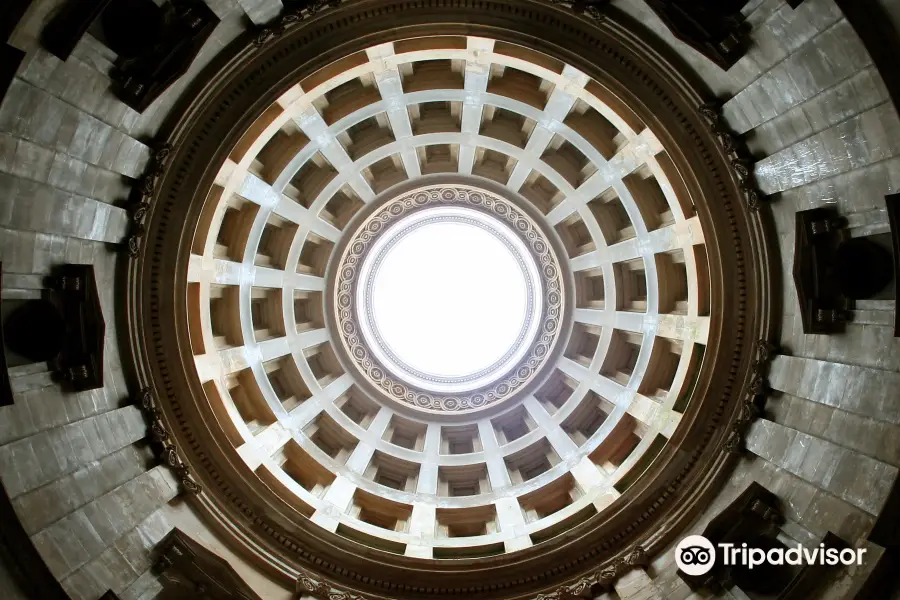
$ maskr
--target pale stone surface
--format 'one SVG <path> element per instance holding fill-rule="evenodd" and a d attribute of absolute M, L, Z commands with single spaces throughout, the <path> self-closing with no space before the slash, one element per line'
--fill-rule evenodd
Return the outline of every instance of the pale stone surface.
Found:
<path fill-rule="evenodd" d="M 142 416 L 136 407 L 127 407 L 78 421 L 61 427 L 50 429 L 0 448 L 0 473 L 3 477 L 8 493 L 12 498 L 77 470 L 80 465 L 99 459 L 140 439 L 145 435 L 146 427 Z"/>
<path fill-rule="evenodd" d="M 171 529 L 164 508 L 152 513 L 98 556 L 63 580 L 63 586 L 74 600 L 93 600 L 108 589 L 122 595 L 123 599 L 148 590 L 160 588 L 155 576 L 151 573 L 153 548 Z M 162 496 L 157 502 L 162 502 L 166 496 Z"/>
<path fill-rule="evenodd" d="M 56 577 L 62 579 L 101 554 L 122 536 L 151 514 L 163 503 L 177 495 L 178 485 L 170 471 L 166 467 L 160 466 L 142 474 L 65 517 L 31 538 Z"/>
<path fill-rule="evenodd" d="M 281 11 L 283 7 L 280 0 L 238 0 L 239 4 L 250 19 L 257 25 L 266 23 L 274 19 Z"/>
<path fill-rule="evenodd" d="M 754 423 L 748 435 L 747 442 L 748 450 L 822 489 L 829 492 L 874 515 L 879 513 L 897 475 L 897 468 L 830 442 L 767 420 L 763 419 Z"/>
<path fill-rule="evenodd" d="M 636 568 L 621 576 L 614 584 L 615 591 L 621 600 L 663 600 L 661 592 L 657 586 L 643 568 Z"/>
<path fill-rule="evenodd" d="M 755 170 L 761 191 L 771 194 L 814 182 L 820 179 L 836 176 L 895 156 L 900 146 L 897 136 L 900 131 L 900 120 L 891 104 L 883 104 L 819 133 L 758 162 Z"/>
<path fill-rule="evenodd" d="M 143 472 L 150 459 L 146 452 L 131 446 L 127 446 L 121 450 L 87 464 L 70 475 L 61 478 L 15 499 L 13 504 L 27 532 L 34 533 L 42 529 L 51 523 L 139 475 Z"/>
<path fill-rule="evenodd" d="M 751 130 L 748 125 L 737 126 L 739 131 L 746 128 L 749 130 L 748 142 L 752 152 L 763 155 L 769 155 L 838 123 L 854 116 L 888 100 L 888 95 L 883 83 L 874 66 L 869 66 L 859 71 L 832 88 L 826 90 L 772 119 L 759 124 Z"/>
<path fill-rule="evenodd" d="M 842 410 L 895 426 L 900 425 L 900 408 L 895 401 L 895 391 L 900 388 L 900 373 L 896 372 L 791 356 L 777 356 L 772 363 L 770 379 L 773 388 L 794 396 L 807 399 L 815 403 Z"/>

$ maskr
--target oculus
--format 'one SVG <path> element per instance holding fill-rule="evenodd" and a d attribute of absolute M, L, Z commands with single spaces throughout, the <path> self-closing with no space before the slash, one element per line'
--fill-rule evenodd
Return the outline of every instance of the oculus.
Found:
<path fill-rule="evenodd" d="M 541 306 L 539 272 L 527 247 L 514 231 L 489 215 L 469 208 L 441 207 L 422 210 L 401 220 L 382 236 L 365 261 L 361 273 L 362 285 L 357 285 L 356 304 L 362 311 L 361 330 L 373 352 L 392 373 L 413 385 L 436 392 L 465 392 L 486 385 L 520 361 L 537 330 Z"/>
<path fill-rule="evenodd" d="M 440 185 L 417 189 L 390 200 L 359 226 L 348 244 L 338 268 L 335 285 L 335 306 L 343 346 L 365 376 L 391 398 L 428 410 L 453 411 L 476 409 L 511 396 L 533 378 L 549 357 L 558 339 L 563 302 L 562 272 L 555 252 L 537 225 L 515 205 L 493 193 L 476 187 Z"/>

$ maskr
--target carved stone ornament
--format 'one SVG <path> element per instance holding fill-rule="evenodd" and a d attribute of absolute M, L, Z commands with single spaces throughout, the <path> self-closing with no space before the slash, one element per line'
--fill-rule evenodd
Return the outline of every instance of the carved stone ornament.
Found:
<path fill-rule="evenodd" d="M 306 573 L 302 573 L 298 576 L 296 591 L 300 596 L 309 595 L 321 600 L 366 600 L 363 596 L 336 589 L 324 582 L 313 578 Z"/>
<path fill-rule="evenodd" d="M 574 600 L 584 598 L 584 594 L 595 585 L 609 587 L 622 576 L 633 569 L 648 564 L 648 557 L 643 547 L 638 546 L 629 552 L 613 561 L 610 565 L 595 571 L 571 583 L 566 584 L 547 594 L 539 594 L 534 600 Z"/>
<path fill-rule="evenodd" d="M 204 600 L 261 600 L 259 595 L 248 585 L 226 560 L 176 527 L 162 539 L 153 551 L 157 558 L 152 569 L 168 593 L 165 597 L 190 598 L 198 597 Z"/>
<path fill-rule="evenodd" d="M 381 207 L 358 228 L 351 238 L 338 266 L 334 293 L 338 328 L 343 346 L 364 376 L 382 393 L 396 401 L 410 404 L 420 409 L 448 412 L 476 409 L 502 400 L 518 393 L 547 363 L 560 336 L 564 304 L 563 271 L 551 244 L 536 223 L 515 205 L 492 192 L 471 186 L 453 185 L 433 185 L 405 193 Z M 535 265 L 535 287 L 542 291 L 536 303 L 541 305 L 537 331 L 532 339 L 519 341 L 524 357 L 505 367 L 492 382 L 471 391 L 448 394 L 418 387 L 394 375 L 397 369 L 391 366 L 397 362 L 389 356 L 390 351 L 368 343 L 364 333 L 371 316 L 367 307 L 357 306 L 357 287 L 367 285 L 363 273 L 369 252 L 395 224 L 418 212 L 437 207 L 461 207 L 486 215 L 501 228 L 509 230 L 509 235 L 521 241 L 523 251 Z M 410 374 L 422 380 L 430 377 L 409 369 Z"/>
<path fill-rule="evenodd" d="M 751 28 L 741 11 L 748 0 L 646 0 L 649 8 L 654 11 L 674 36 L 682 42 L 688 45 L 724 70 L 728 70 L 744 55 L 750 45 L 749 32 Z"/>
<path fill-rule="evenodd" d="M 759 340 L 756 345 L 756 358 L 753 363 L 751 374 L 751 381 L 746 395 L 742 401 L 738 411 L 736 420 L 732 423 L 729 434 L 724 443 L 724 449 L 730 453 L 740 453 L 743 449 L 744 437 L 751 424 L 761 415 L 761 405 L 764 400 L 771 392 L 766 376 L 770 364 L 773 357 L 778 351 L 778 347 L 765 340 Z"/>
<path fill-rule="evenodd" d="M 153 441 L 162 446 L 161 459 L 175 474 L 184 490 L 192 494 L 198 494 L 202 492 L 202 486 L 193 479 L 189 468 L 181 459 L 169 433 L 162 419 L 162 412 L 156 405 L 152 392 L 149 388 L 144 388 L 139 392 L 138 403 L 144 413 L 148 423 Z"/>
<path fill-rule="evenodd" d="M 753 173 L 753 162 L 739 137 L 729 129 L 722 116 L 722 104 L 717 101 L 700 105 L 697 110 L 704 118 L 727 154 L 731 155 L 731 167 L 738 181 L 748 207 L 753 211 L 758 211 L 762 203 L 769 199 L 759 191 Z"/>
<path fill-rule="evenodd" d="M 749 484 L 745 490 L 707 524 L 701 535 L 715 545 L 729 543 L 739 546 L 744 543 L 753 547 L 761 539 L 773 539 L 778 533 L 778 525 L 784 521 L 778 498 L 771 492 L 755 481 Z M 732 567 L 718 560 L 710 571 L 702 575 L 689 575 L 679 569 L 676 574 L 694 590 L 705 589 L 717 594 L 733 586 Z"/>
<path fill-rule="evenodd" d="M 344 0 L 301 0 L 300 2 L 296 2 L 270 23 L 261 28 L 252 42 L 255 48 L 261 49 L 271 40 L 281 36 L 291 27 L 327 9 L 339 6 Z"/>
<path fill-rule="evenodd" d="M 571 10 L 575 13 L 583 16 L 597 23 L 605 21 L 607 16 L 603 10 L 611 4 L 611 0 L 548 0 L 550 4 L 557 5 Z"/>
<path fill-rule="evenodd" d="M 78 392 L 102 388 L 106 326 L 93 265 L 64 263 L 53 267 L 51 274 L 45 281 L 41 299 L 30 299 L 3 316 L 4 340 L 8 348 L 32 362 L 46 362 L 55 380 L 61 382 L 68 390 Z"/>
<path fill-rule="evenodd" d="M 150 201 L 155 191 L 157 182 L 165 172 L 166 164 L 173 147 L 167 143 L 159 145 L 151 155 L 146 172 L 135 184 L 135 199 L 128 208 L 131 215 L 131 229 L 125 243 L 129 257 L 137 258 L 140 248 L 140 240 L 145 234 L 144 219 L 150 207 Z"/>

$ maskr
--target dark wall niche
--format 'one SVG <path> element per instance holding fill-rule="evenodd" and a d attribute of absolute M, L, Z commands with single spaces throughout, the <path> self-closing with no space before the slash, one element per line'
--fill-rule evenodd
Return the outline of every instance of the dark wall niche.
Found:
<path fill-rule="evenodd" d="M 103 388 L 103 357 L 105 337 L 105 325 L 92 265 L 65 264 L 57 267 L 47 280 L 39 298 L 23 300 L 4 300 L 2 304 L 2 331 L 4 362 L 4 374 L 8 375 L 7 366 L 46 362 L 57 379 L 74 392 Z"/>
<path fill-rule="evenodd" d="M 746 22 L 741 11 L 749 0 L 645 0 L 649 7 L 659 16 L 675 37 L 692 47 L 724 70 L 730 69 L 746 52 L 750 44 L 749 35 L 750 27 Z"/>
<path fill-rule="evenodd" d="M 718 595 L 731 588 L 738 588 L 751 600 L 804 600 L 816 596 L 815 592 L 827 579 L 827 571 L 835 567 L 819 565 L 780 565 L 762 564 L 751 569 L 741 565 L 726 565 L 719 555 L 718 544 L 729 543 L 738 549 L 745 543 L 750 548 L 768 550 L 787 547 L 778 537 L 781 531 L 780 526 L 784 521 L 778 498 L 760 484 L 753 482 L 737 498 L 708 524 L 701 535 L 718 548 L 715 564 L 709 572 L 703 575 L 691 576 L 678 569 L 677 575 L 694 590 L 707 590 Z M 851 547 L 843 540 L 829 531 L 820 542 L 826 548 L 844 549 Z"/>
<path fill-rule="evenodd" d="M 793 273 L 804 333 L 811 334 L 831 334 L 844 332 L 845 323 L 851 319 L 857 300 L 889 300 L 894 293 L 891 283 L 895 278 L 896 253 L 891 234 L 852 236 L 846 219 L 830 206 L 796 212 L 795 247 Z M 895 208 L 893 219 L 896 222 L 896 204 L 888 200 L 888 205 Z"/>
<path fill-rule="evenodd" d="M 32 0 L 4 0 L 0 5 L 0 98 L 4 97 L 15 76 L 18 69 L 25 56 L 25 52 L 5 43 L 10 37 L 18 24 L 32 3 Z"/>
<path fill-rule="evenodd" d="M 126 104 L 139 112 L 143 111 L 170 86 L 185 73 L 219 22 L 212 10 L 201 0 L 169 0 L 160 5 L 150 0 L 69 0 L 43 30 L 40 41 L 46 49 L 61 59 L 66 60 L 82 37 L 89 32 L 118 55 L 112 75 L 114 93 Z"/>
<path fill-rule="evenodd" d="M 212 600 L 261 600 L 259 595 L 254 592 L 229 564 L 226 560 L 209 550 L 179 529 L 175 528 L 154 548 L 154 553 L 157 557 L 153 570 L 163 585 L 165 598 L 200 598 Z M 108 600 L 115 600 L 112 595 Z"/>

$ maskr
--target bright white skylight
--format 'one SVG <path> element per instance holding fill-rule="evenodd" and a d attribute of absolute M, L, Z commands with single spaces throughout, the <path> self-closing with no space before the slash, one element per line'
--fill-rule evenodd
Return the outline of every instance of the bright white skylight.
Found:
<path fill-rule="evenodd" d="M 480 227 L 460 222 L 436 222 L 421 226 L 405 236 L 386 253 L 376 273 L 372 289 L 372 307 L 377 328 L 383 339 L 399 359 L 414 369 L 441 377 L 459 377 L 479 372 L 501 359 L 514 345 L 523 327 L 527 312 L 528 292 L 522 268 L 502 240 Z"/>

